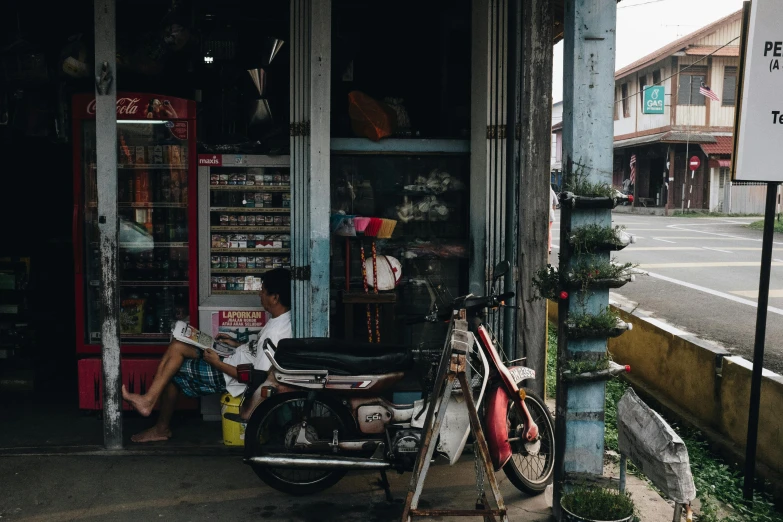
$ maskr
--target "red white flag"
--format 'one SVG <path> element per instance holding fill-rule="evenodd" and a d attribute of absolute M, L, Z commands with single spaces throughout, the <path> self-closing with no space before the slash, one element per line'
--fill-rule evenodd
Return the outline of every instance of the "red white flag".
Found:
<path fill-rule="evenodd" d="M 702 82 L 700 87 L 699 92 L 706 97 L 717 102 L 721 101 L 720 100 L 718 96 L 707 86 Z"/>
<path fill-rule="evenodd" d="M 631 157 L 630 162 L 630 178 L 631 184 L 635 184 L 636 168 L 636 156 L 634 153 Z"/>

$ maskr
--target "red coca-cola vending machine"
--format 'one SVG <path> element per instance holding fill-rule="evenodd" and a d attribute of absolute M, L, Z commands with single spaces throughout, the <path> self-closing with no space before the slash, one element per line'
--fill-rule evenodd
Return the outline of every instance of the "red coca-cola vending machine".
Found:
<path fill-rule="evenodd" d="M 117 198 L 119 225 L 118 273 L 120 290 L 121 381 L 132 391 L 143 393 L 151 383 L 159 358 L 169 343 L 172 323 L 183 318 L 197 325 L 197 219 L 195 102 L 155 94 L 117 93 Z M 82 94 L 73 97 L 74 189 L 73 227 L 79 396 L 80 409 L 102 409 L 100 260 L 97 206 L 95 94 Z M 183 405 L 195 407 L 196 403 L 192 401 Z"/>

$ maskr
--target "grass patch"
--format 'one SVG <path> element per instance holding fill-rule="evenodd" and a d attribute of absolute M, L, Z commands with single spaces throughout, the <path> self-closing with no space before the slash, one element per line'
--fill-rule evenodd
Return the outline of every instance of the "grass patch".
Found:
<path fill-rule="evenodd" d="M 764 220 L 759 220 L 761 221 L 756 221 L 748 225 L 749 228 L 759 230 L 763 230 L 764 226 Z M 783 233 L 783 222 L 775 218 L 774 225 L 774 231 Z"/>
<path fill-rule="evenodd" d="M 563 495 L 561 503 L 563 507 L 573 514 L 583 518 L 595 520 L 616 520 L 629 517 L 634 514 L 635 506 L 628 492 L 624 493 L 612 489 L 579 487 Z"/>
<path fill-rule="evenodd" d="M 783 522 L 783 515 L 775 509 L 771 494 L 755 492 L 753 503 L 746 503 L 743 498 L 743 475 L 710 451 L 708 442 L 698 430 L 684 428 L 674 423 L 670 424 L 686 444 L 697 494 L 701 504 L 701 514 L 698 518 L 699 522 Z M 606 382 L 605 417 L 605 449 L 618 451 L 617 417 L 617 404 L 629 385 L 618 377 Z M 554 397 L 556 389 L 557 339 L 557 329 L 555 324 L 549 324 L 546 386 L 548 396 Z M 639 474 L 631 462 L 629 462 L 629 473 Z"/>

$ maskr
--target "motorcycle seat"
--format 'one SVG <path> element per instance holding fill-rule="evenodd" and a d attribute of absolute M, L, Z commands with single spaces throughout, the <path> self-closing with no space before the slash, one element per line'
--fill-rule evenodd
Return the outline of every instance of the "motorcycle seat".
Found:
<path fill-rule="evenodd" d="M 326 370 L 335 375 L 379 375 L 409 370 L 413 367 L 414 362 L 413 357 L 408 347 L 403 345 L 385 345 L 355 342 L 324 338 L 281 339 L 275 350 L 275 359 L 282 368 L 293 370 Z"/>

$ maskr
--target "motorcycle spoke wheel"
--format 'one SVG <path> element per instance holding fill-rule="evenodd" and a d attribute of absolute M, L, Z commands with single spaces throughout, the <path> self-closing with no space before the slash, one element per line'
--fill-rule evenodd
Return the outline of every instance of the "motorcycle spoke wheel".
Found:
<path fill-rule="evenodd" d="M 555 443 L 553 418 L 543 400 L 534 393 L 526 389 L 527 395 L 525 404 L 534 422 L 538 425 L 539 431 L 538 437 L 533 443 L 522 439 L 525 417 L 511 401 L 508 412 L 509 438 L 516 440 L 511 441 L 512 457 L 503 469 L 508 478 L 519 490 L 532 495 L 540 494 L 552 480 L 554 467 L 554 453 Z"/>
<path fill-rule="evenodd" d="M 255 412 L 246 432 L 246 456 L 302 454 L 292 445 L 298 435 L 300 422 L 306 416 L 304 411 L 307 400 L 305 394 L 284 394 L 290 397 L 281 395 L 260 406 L 259 411 Z M 344 476 L 345 472 L 341 470 L 320 470 L 267 467 L 261 468 L 253 467 L 256 474 L 265 482 L 272 487 L 289 494 L 298 495 L 312 494 L 332 486 Z M 332 440 L 333 431 L 337 429 L 339 438 L 345 438 L 354 432 L 352 421 L 348 412 L 336 405 L 332 405 L 319 399 L 315 399 L 307 416 L 308 427 L 305 433 L 308 439 Z M 317 458 L 317 454 L 311 453 L 307 455 Z"/>

